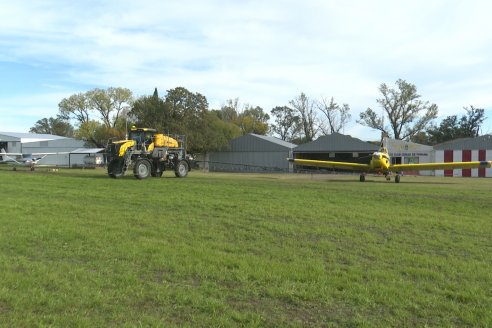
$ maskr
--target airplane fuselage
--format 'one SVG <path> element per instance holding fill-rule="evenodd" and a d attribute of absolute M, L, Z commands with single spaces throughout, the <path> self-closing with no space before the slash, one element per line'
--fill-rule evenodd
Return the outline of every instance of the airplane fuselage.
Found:
<path fill-rule="evenodd" d="M 374 152 L 371 158 L 370 162 L 370 166 L 372 170 L 382 173 L 386 174 L 390 171 L 389 170 L 391 163 L 390 158 L 386 150 L 382 148 L 379 152 Z"/>
<path fill-rule="evenodd" d="M 45 157 L 46 156 L 38 157 L 33 157 L 32 154 L 26 154 L 8 153 L 2 152 L 0 153 L 1 159 L 0 164 L 6 164 L 12 166 L 15 171 L 17 166 L 31 167 L 29 168 L 34 171 L 34 168 L 38 161 Z"/>

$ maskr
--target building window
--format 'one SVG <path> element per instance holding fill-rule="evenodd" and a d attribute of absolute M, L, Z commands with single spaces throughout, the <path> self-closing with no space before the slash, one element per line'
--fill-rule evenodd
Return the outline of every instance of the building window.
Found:
<path fill-rule="evenodd" d="M 419 157 L 405 157 L 404 160 L 405 164 L 419 164 Z"/>

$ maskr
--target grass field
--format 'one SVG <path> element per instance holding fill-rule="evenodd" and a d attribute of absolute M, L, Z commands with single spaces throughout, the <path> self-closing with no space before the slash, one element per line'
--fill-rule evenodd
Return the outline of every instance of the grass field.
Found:
<path fill-rule="evenodd" d="M 186 179 L 178 179 L 168 173 L 163 178 L 138 181 L 131 176 L 118 180 L 109 179 L 102 170 L 69 170 L 57 172 L 0 171 L 1 191 L 0 205 L 0 325 L 7 327 L 51 326 L 62 327 L 180 326 L 226 327 L 233 326 L 286 327 L 309 326 L 338 327 L 423 327 L 491 327 L 492 321 L 492 179 L 403 177 L 401 184 L 387 183 L 382 178 L 368 177 L 366 183 L 358 183 L 358 176 L 262 175 L 207 174 L 193 171 Z"/>

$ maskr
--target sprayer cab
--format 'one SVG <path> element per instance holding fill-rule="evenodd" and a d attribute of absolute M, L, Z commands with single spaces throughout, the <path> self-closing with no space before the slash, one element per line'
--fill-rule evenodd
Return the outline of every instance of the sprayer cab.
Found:
<path fill-rule="evenodd" d="M 138 128 L 132 127 L 129 134 L 128 139 L 128 140 L 132 140 L 135 141 L 136 146 L 139 150 L 144 144 L 147 148 L 151 144 L 153 140 L 154 134 L 156 134 L 156 130 L 155 129 L 143 128 Z"/>

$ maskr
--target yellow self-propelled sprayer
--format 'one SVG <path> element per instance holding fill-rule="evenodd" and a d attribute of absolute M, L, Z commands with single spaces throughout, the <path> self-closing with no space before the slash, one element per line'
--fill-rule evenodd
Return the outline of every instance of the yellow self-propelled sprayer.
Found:
<path fill-rule="evenodd" d="M 185 141 L 185 137 L 181 135 L 175 135 L 171 136 L 158 133 L 155 129 L 147 128 L 140 128 L 132 127 L 129 134 L 128 138 L 124 140 L 114 141 L 110 140 L 107 146 L 106 153 L 108 157 L 108 175 L 113 178 L 121 178 L 129 168 L 133 167 L 134 176 L 139 179 L 145 179 L 150 175 L 153 177 L 161 177 L 164 171 L 168 169 L 174 170 L 176 177 L 186 177 L 191 167 L 191 156 L 186 154 Z"/>

